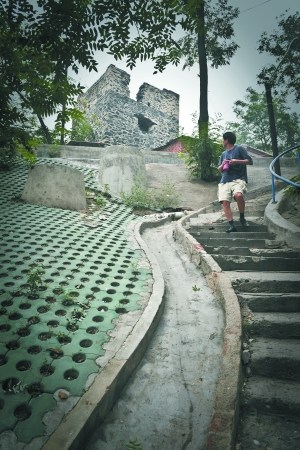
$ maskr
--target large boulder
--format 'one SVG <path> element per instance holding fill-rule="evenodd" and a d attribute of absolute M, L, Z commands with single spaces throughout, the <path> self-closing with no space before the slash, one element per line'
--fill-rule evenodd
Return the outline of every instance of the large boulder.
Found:
<path fill-rule="evenodd" d="M 43 164 L 34 166 L 30 170 L 28 176 L 21 198 L 25 201 L 29 203 L 51 207 L 73 210 L 81 210 L 87 207 L 86 201 L 85 186 L 83 173 L 76 169 L 67 166 L 50 164 Z"/>
<path fill-rule="evenodd" d="M 103 150 L 103 157 L 99 163 L 99 176 L 98 178 L 99 184 L 103 187 L 108 184 L 109 190 L 112 194 L 118 195 L 122 193 L 130 193 L 136 179 L 138 179 L 141 184 L 146 185 L 147 177 L 143 153 L 139 149 L 122 145 L 115 145 Z"/>

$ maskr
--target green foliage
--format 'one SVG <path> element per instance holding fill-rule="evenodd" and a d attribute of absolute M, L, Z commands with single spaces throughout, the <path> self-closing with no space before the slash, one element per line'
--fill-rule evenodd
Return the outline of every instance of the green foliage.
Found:
<path fill-rule="evenodd" d="M 135 439 L 136 440 L 133 440 L 129 441 L 129 442 L 126 446 L 126 450 L 142 450 L 142 444 Z"/>
<path fill-rule="evenodd" d="M 213 67 L 227 64 L 238 46 L 231 41 L 233 34 L 232 20 L 238 16 L 238 9 L 228 6 L 228 0 L 220 0 L 215 4 L 208 2 L 172 0 L 154 0 L 150 1 L 136 0 L 130 2 L 123 0 L 99 1 L 83 0 L 57 1 L 3 0 L 0 9 L 0 96 L 4 113 L 0 118 L 0 131 L 4 131 L 17 124 L 21 126 L 27 121 L 24 109 L 32 111 L 38 118 L 42 131 L 47 143 L 52 143 L 51 136 L 43 119 L 53 114 L 57 115 L 56 132 L 60 134 L 60 143 L 65 141 L 65 126 L 75 105 L 75 98 L 83 92 L 83 87 L 68 76 L 68 71 L 72 70 L 77 74 L 80 66 L 90 71 L 97 70 L 97 63 L 94 57 L 95 51 L 105 51 L 117 60 L 125 59 L 128 67 L 133 68 L 137 59 L 143 60 L 152 58 L 156 71 L 163 71 L 167 64 L 179 64 L 182 57 L 191 58 L 187 66 L 199 61 L 201 76 L 200 121 L 208 122 L 206 78 L 207 74 L 206 59 L 207 55 Z M 90 140 L 95 129 L 91 122 L 96 118 L 90 117 L 82 120 L 77 133 L 72 138 Z M 179 28 L 187 32 L 186 42 L 177 43 L 175 31 Z M 195 49 L 196 57 L 190 56 Z"/>
<path fill-rule="evenodd" d="M 54 144 L 48 150 L 48 154 L 49 158 L 59 158 L 61 155 L 61 150 L 59 146 Z"/>
<path fill-rule="evenodd" d="M 186 22 L 187 26 L 182 28 L 186 31 L 186 35 L 178 42 L 179 46 L 177 50 L 179 57 L 184 59 L 184 64 L 183 68 L 191 67 L 197 64 L 199 68 L 200 98 L 199 104 L 200 108 L 198 123 L 198 131 L 202 138 L 207 138 L 204 134 L 207 130 L 209 120 L 208 105 L 208 61 L 214 69 L 229 63 L 231 58 L 237 50 L 238 46 L 232 39 L 234 35 L 233 20 L 238 17 L 239 9 L 228 5 L 228 0 L 220 0 L 216 2 L 189 0 L 183 3 L 183 14 L 186 18 Z M 209 176 L 210 169 L 209 166 L 205 167 L 206 163 L 204 160 L 202 164 L 205 177 Z"/>
<path fill-rule="evenodd" d="M 299 199 L 300 201 L 300 174 L 297 175 L 291 178 L 291 182 L 292 181 L 295 183 L 299 184 L 299 187 L 296 187 L 292 185 L 288 185 L 285 189 L 284 193 L 290 197 L 295 197 Z"/>
<path fill-rule="evenodd" d="M 84 99 L 80 99 L 77 106 L 79 108 L 77 117 L 74 116 L 72 117 L 73 121 L 72 126 L 71 139 L 77 141 L 84 141 L 93 142 L 97 140 L 101 137 L 102 133 L 102 129 L 101 122 L 96 114 L 89 114 L 89 105 L 88 101 Z"/>
<path fill-rule="evenodd" d="M 88 204 L 95 208 L 100 209 L 105 207 L 107 203 L 107 201 L 104 196 L 108 196 L 108 194 L 106 190 L 104 191 L 103 195 L 96 191 L 88 189 L 85 190 L 87 191 L 85 191 L 88 202 Z"/>
<path fill-rule="evenodd" d="M 12 129 L 12 133 L 4 136 L 0 136 L 0 170 L 9 170 L 21 156 L 30 166 L 35 164 L 36 160 L 33 150 L 41 141 L 37 138 L 33 138 L 30 129 L 25 129 L 21 130 L 17 128 L 16 129 Z"/>
<path fill-rule="evenodd" d="M 96 205 L 99 209 L 105 207 L 106 203 L 107 203 L 105 199 L 106 198 L 104 198 L 100 195 L 96 195 L 94 199 L 94 201 Z"/>
<path fill-rule="evenodd" d="M 34 265 L 30 270 L 28 273 L 27 278 L 27 283 L 29 287 L 29 293 L 31 296 L 36 295 L 39 289 L 39 287 L 43 287 L 44 283 L 43 277 L 45 273 L 43 266 Z"/>
<path fill-rule="evenodd" d="M 234 103 L 233 110 L 239 122 L 228 123 L 229 128 L 234 129 L 239 136 L 239 140 L 256 148 L 271 152 L 272 148 L 270 138 L 268 112 L 264 93 L 260 93 L 249 87 L 244 100 L 239 100 Z M 278 147 L 283 150 L 291 146 L 300 140 L 300 116 L 295 113 L 290 113 L 289 108 L 284 97 L 277 95 L 274 99 L 273 104 L 277 131 Z"/>
<path fill-rule="evenodd" d="M 17 124 L 22 126 L 26 121 L 25 109 L 31 110 L 38 118 L 47 142 L 50 143 L 51 137 L 43 119 L 48 116 L 58 113 L 61 129 L 61 139 L 64 140 L 64 127 L 70 112 L 74 106 L 74 99 L 83 92 L 83 87 L 67 76 L 70 69 L 77 74 L 80 66 L 90 71 L 97 70 L 97 63 L 94 57 L 95 51 L 105 51 L 119 60 L 125 57 L 128 67 L 133 68 L 138 57 L 142 60 L 153 58 L 157 70 L 162 71 L 165 64 L 171 62 L 178 64 L 179 58 L 171 47 L 175 45 L 173 35 L 178 22 L 184 22 L 181 16 L 181 2 L 170 0 L 163 2 L 156 0 L 149 2 L 138 0 L 130 2 L 123 0 L 100 1 L 82 0 L 58 1 L 3 0 L 0 9 L 0 96 L 4 114 L 0 117 L 0 131 L 4 131 Z M 138 33 L 132 33 L 133 28 Z"/>
<path fill-rule="evenodd" d="M 231 58 L 239 47 L 232 39 L 234 36 L 233 20 L 238 17 L 239 9 L 229 5 L 227 0 L 222 0 L 218 2 L 214 2 L 205 1 L 202 13 L 199 7 L 199 2 L 187 1 L 184 11 L 187 16 L 191 18 L 192 25 L 185 36 L 179 40 L 181 57 L 185 59 L 184 68 L 191 67 L 199 62 L 199 46 L 198 35 L 205 36 L 205 51 L 207 59 L 210 61 L 211 67 L 216 68 L 220 66 L 229 64 Z"/>
<path fill-rule="evenodd" d="M 134 183 L 131 192 L 127 194 L 123 193 L 122 198 L 125 204 L 130 207 L 135 208 L 147 208 L 157 210 L 161 210 L 165 208 L 175 208 L 178 204 L 178 195 L 175 189 L 175 185 L 169 181 L 164 182 L 158 190 L 151 189 L 147 189 L 143 180 L 137 178 Z"/>
<path fill-rule="evenodd" d="M 86 313 L 85 311 L 78 309 L 74 309 L 72 312 L 71 317 L 75 320 L 81 321 L 85 317 Z"/>
<path fill-rule="evenodd" d="M 104 188 L 103 195 L 106 197 L 110 197 L 110 188 L 109 184 L 104 184 Z"/>
<path fill-rule="evenodd" d="M 37 158 L 35 154 L 27 150 L 23 147 L 19 147 L 19 149 L 18 149 L 20 153 L 24 159 L 29 165 L 31 167 L 35 165 L 37 160 Z"/>
<path fill-rule="evenodd" d="M 219 173 L 216 166 L 220 155 L 222 151 L 222 147 L 220 143 L 220 137 L 222 134 L 222 127 L 220 124 L 221 116 L 219 115 L 209 124 L 208 135 L 205 131 L 199 135 L 195 132 L 193 137 L 184 136 L 180 138 L 184 149 L 179 156 L 184 160 L 190 174 L 192 178 L 199 178 L 205 181 L 214 181 L 219 179 Z"/>
<path fill-rule="evenodd" d="M 92 125 L 91 124 L 86 117 L 83 117 L 80 121 L 76 121 L 73 125 L 73 126 L 71 134 L 71 139 L 77 141 L 84 141 L 91 142 L 95 141 L 95 136 Z"/>
<path fill-rule="evenodd" d="M 2 147 L 0 147 L 0 170 L 8 170 L 12 168 L 19 156 L 16 143 L 14 140 L 12 140 Z"/>
<path fill-rule="evenodd" d="M 63 295 L 63 299 L 62 304 L 65 306 L 72 306 L 76 304 L 78 304 L 77 303 L 74 298 L 74 297 L 70 291 L 65 291 Z"/>
<path fill-rule="evenodd" d="M 199 178 L 205 181 L 214 181 L 219 178 L 219 174 L 215 166 L 216 164 L 216 155 L 220 154 L 220 144 L 215 142 L 207 136 L 202 136 L 204 137 L 195 138 L 186 145 L 187 151 L 185 154 L 185 161 L 189 171 L 190 175 L 194 178 Z"/>
<path fill-rule="evenodd" d="M 299 77 L 300 55 L 300 13 L 289 14 L 286 12 L 278 18 L 278 28 L 269 35 L 265 31 L 260 37 L 258 49 L 260 53 L 267 53 L 275 59 L 275 63 L 264 67 L 258 76 L 259 81 L 263 83 L 267 82 L 278 89 L 282 89 L 285 95 L 288 93 L 294 96 L 296 102 L 300 102 L 300 81 Z"/>

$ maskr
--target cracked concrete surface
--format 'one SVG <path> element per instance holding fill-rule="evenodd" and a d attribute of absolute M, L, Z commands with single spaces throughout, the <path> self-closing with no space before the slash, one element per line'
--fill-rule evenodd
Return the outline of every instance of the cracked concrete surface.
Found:
<path fill-rule="evenodd" d="M 165 450 L 177 450 L 181 449 L 198 450 L 205 446 L 214 403 L 216 385 L 218 378 L 222 351 L 224 322 L 223 311 L 207 284 L 205 277 L 200 271 L 185 255 L 172 238 L 173 223 L 153 229 L 147 229 L 142 236 L 156 257 L 161 268 L 166 285 L 165 298 L 165 310 L 152 340 L 141 362 L 111 412 L 95 432 L 86 446 L 85 450 L 123 450 L 130 441 L 138 441 L 144 450 L 163 448 Z"/>

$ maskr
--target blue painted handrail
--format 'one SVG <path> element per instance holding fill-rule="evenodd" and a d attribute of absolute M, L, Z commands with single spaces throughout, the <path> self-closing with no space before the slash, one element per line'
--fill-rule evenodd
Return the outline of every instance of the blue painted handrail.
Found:
<path fill-rule="evenodd" d="M 274 168 L 275 163 L 284 155 L 300 147 L 300 143 L 299 143 L 294 146 L 286 150 L 277 156 L 271 163 L 269 167 L 272 177 L 272 202 L 275 203 L 275 178 L 279 179 L 288 184 L 300 189 L 300 183 L 297 183 L 287 179 L 284 177 L 275 173 Z"/>

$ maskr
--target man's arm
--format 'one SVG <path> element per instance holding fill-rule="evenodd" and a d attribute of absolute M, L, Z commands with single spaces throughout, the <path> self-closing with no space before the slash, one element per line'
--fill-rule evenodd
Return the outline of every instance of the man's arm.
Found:
<path fill-rule="evenodd" d="M 231 164 L 238 164 L 249 165 L 253 165 L 253 159 L 243 147 L 240 147 L 239 150 L 239 155 L 237 155 L 241 158 L 231 160 Z"/>
<path fill-rule="evenodd" d="M 231 159 L 231 163 L 232 165 L 236 164 L 249 165 L 253 165 L 253 161 L 252 158 L 249 157 L 249 159 Z"/>

